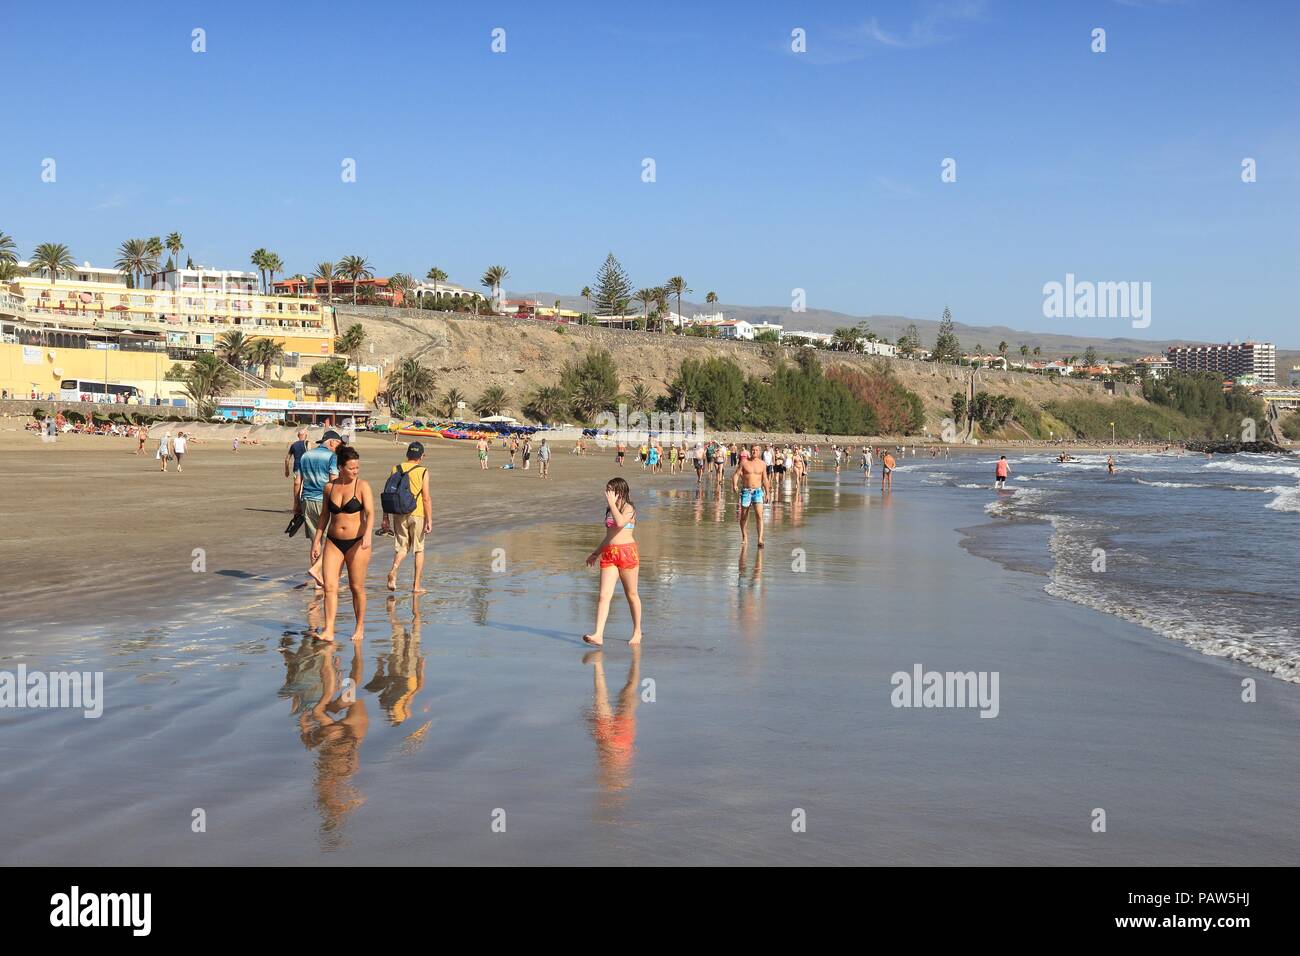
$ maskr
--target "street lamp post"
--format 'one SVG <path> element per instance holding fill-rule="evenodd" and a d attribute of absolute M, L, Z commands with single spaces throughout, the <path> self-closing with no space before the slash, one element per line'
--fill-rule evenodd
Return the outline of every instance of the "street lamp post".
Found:
<path fill-rule="evenodd" d="M 1112 445 L 1113 447 L 1116 443 L 1115 423 L 1112 421 L 1110 425 L 1112 429 Z"/>

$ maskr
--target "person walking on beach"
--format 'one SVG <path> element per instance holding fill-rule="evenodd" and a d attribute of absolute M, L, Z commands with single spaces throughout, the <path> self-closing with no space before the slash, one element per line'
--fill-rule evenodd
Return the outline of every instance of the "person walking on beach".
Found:
<path fill-rule="evenodd" d="M 599 546 L 586 557 L 586 564 L 593 567 L 599 561 L 600 579 L 595 631 L 583 636 L 583 642 L 597 646 L 603 645 L 603 635 L 616 582 L 621 581 L 631 614 L 633 629 L 629 643 L 635 645 L 641 643 L 641 604 L 637 590 L 639 561 L 638 551 L 633 536 L 635 525 L 636 509 L 630 498 L 630 488 L 624 479 L 616 477 L 609 480 L 605 487 L 606 512 L 605 521 L 605 537 Z"/>
<path fill-rule="evenodd" d="M 539 477 L 543 478 L 548 477 L 549 471 L 549 464 L 551 457 L 551 450 L 547 440 L 542 438 L 538 453 L 539 463 Z"/>
<path fill-rule="evenodd" d="M 896 462 L 892 453 L 886 450 L 882 460 L 882 482 L 881 491 L 887 490 L 892 491 L 892 475 L 893 471 L 896 466 Z"/>
<path fill-rule="evenodd" d="M 172 452 L 172 441 L 170 432 L 166 432 L 160 441 L 158 449 L 156 453 L 156 457 L 160 462 L 160 469 L 163 473 L 167 471 L 167 464 L 170 459 Z"/>
<path fill-rule="evenodd" d="M 137 433 L 138 445 L 135 453 L 137 457 L 144 451 L 146 442 L 148 438 L 148 428 L 141 425 Z"/>
<path fill-rule="evenodd" d="M 619 468 L 623 468 L 625 459 L 626 449 L 626 444 L 620 440 L 616 447 L 616 462 Z"/>
<path fill-rule="evenodd" d="M 300 480 L 297 476 L 298 464 L 301 458 L 307 451 L 309 447 L 307 440 L 308 432 L 306 428 L 299 428 L 297 432 L 297 440 L 288 446 L 284 460 L 284 475 L 286 479 L 293 479 L 292 485 L 293 491 L 293 511 L 295 515 L 301 513 L 300 494 Z"/>
<path fill-rule="evenodd" d="M 318 636 L 319 641 L 334 641 L 339 585 L 343 568 L 347 567 L 349 586 L 352 594 L 356 627 L 351 639 L 358 641 L 364 637 L 364 617 L 366 605 L 365 578 L 371 555 L 371 533 L 373 529 L 374 502 L 369 484 L 359 478 L 360 457 L 355 448 L 340 444 L 337 449 L 337 476 L 323 487 L 323 498 L 325 505 L 324 520 L 318 522 L 312 543 L 313 572 L 325 592 L 325 628 Z"/>
<path fill-rule="evenodd" d="M 705 449 L 702 443 L 697 441 L 692 452 L 692 459 L 697 478 L 697 485 L 702 484 L 704 463 Z"/>
<path fill-rule="evenodd" d="M 382 518 L 381 533 L 393 532 L 395 544 L 394 558 L 387 577 L 387 589 L 394 592 L 397 588 L 397 575 L 403 559 L 410 553 L 414 558 L 414 572 L 412 590 L 414 594 L 424 593 L 421 583 L 424 558 L 424 539 L 432 530 L 432 509 L 428 468 L 423 463 L 425 451 L 423 444 L 415 440 L 407 446 L 405 461 L 393 467 L 381 495 Z"/>
<path fill-rule="evenodd" d="M 177 436 L 173 441 L 173 453 L 175 457 L 178 473 L 183 472 L 182 461 L 187 449 L 187 444 L 188 440 L 184 431 L 179 431 Z"/>
<path fill-rule="evenodd" d="M 739 522 L 743 552 L 747 546 L 748 536 L 747 524 L 750 513 L 754 514 L 757 531 L 757 548 L 764 548 L 764 533 L 762 511 L 766 490 L 769 485 L 769 478 L 766 467 L 763 462 L 759 445 L 754 444 L 748 457 L 741 457 L 732 478 L 733 491 L 737 491 L 740 495 Z"/>
<path fill-rule="evenodd" d="M 995 490 L 1003 490 L 1010 471 L 1010 467 L 1005 455 L 1002 455 L 995 466 Z"/>
<path fill-rule="evenodd" d="M 479 459 L 480 470 L 488 471 L 488 454 L 490 446 L 488 440 L 484 438 L 479 438 L 476 444 L 478 461 Z"/>
<path fill-rule="evenodd" d="M 327 430 L 314 448 L 303 454 L 295 467 L 295 486 L 299 489 L 301 501 L 299 513 L 303 515 L 310 550 L 319 525 L 323 506 L 324 486 L 338 474 L 336 451 L 342 444 L 341 437 L 336 431 Z M 314 556 L 309 559 L 309 568 L 317 563 Z M 319 589 L 322 583 L 312 575 Z"/>
<path fill-rule="evenodd" d="M 532 453 L 531 436 L 525 436 L 522 446 L 522 450 L 523 470 L 529 470 Z"/>
<path fill-rule="evenodd" d="M 512 470 L 515 466 L 515 458 L 519 450 L 519 443 L 517 438 L 512 436 L 509 441 L 508 449 L 509 459 L 509 465 Z"/>

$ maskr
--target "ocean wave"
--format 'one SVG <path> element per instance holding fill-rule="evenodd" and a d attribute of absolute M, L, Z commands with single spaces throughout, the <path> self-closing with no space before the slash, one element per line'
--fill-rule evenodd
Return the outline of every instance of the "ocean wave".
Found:
<path fill-rule="evenodd" d="M 1121 618 L 1184 644 L 1208 656 L 1226 658 L 1253 666 L 1289 682 L 1300 683 L 1300 652 L 1294 632 L 1284 628 L 1267 628 L 1248 633 L 1224 624 L 1213 625 L 1177 618 L 1173 610 L 1157 608 L 1149 605 L 1139 608 L 1125 605 L 1080 578 L 1054 572 L 1044 590 L 1050 594 Z"/>
<path fill-rule="evenodd" d="M 1300 513 L 1300 485 L 1293 487 L 1278 487 L 1266 490 L 1274 491 L 1278 493 L 1277 497 L 1265 506 L 1270 510 Z"/>
<path fill-rule="evenodd" d="M 1028 504 L 1039 502 L 1048 496 L 1049 492 L 1044 489 L 1034 488 L 1016 487 L 1011 489 L 1011 495 L 1001 495 L 996 499 L 986 504 L 984 510 L 986 514 L 1002 517 L 1013 517 Z M 990 488 L 990 485 L 975 485 L 970 487 Z M 1033 517 L 1050 517 L 1045 515 L 1033 515 Z"/>
<path fill-rule="evenodd" d="M 1251 462 L 1233 461 L 1216 462 L 1212 461 L 1203 465 L 1204 469 L 1236 472 L 1236 473 L 1261 475 L 1268 474 L 1300 477 L 1300 465 L 1290 466 L 1282 464 L 1256 464 Z"/>

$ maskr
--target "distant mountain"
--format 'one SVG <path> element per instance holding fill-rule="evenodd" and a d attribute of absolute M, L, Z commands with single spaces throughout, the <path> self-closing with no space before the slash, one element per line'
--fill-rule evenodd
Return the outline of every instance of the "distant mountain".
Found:
<path fill-rule="evenodd" d="M 996 352 L 999 342 L 1006 341 L 1009 354 L 1018 354 L 1019 346 L 1040 347 L 1044 357 L 1081 356 L 1088 347 L 1094 347 L 1101 358 L 1131 359 L 1164 351 L 1171 346 L 1209 344 L 1201 340 L 1185 339 L 1154 340 L 1018 330 L 1007 326 L 974 326 L 955 321 L 953 326 L 964 351 L 974 352 L 979 344 L 988 352 Z M 894 341 L 911 324 L 916 324 L 926 348 L 933 345 L 939 324 L 939 320 L 890 315 L 857 316 L 828 310 L 812 309 L 795 314 L 785 307 L 761 307 L 725 304 L 708 306 L 683 298 L 682 312 L 688 316 L 698 312 L 722 311 L 729 317 L 756 323 L 766 321 L 781 324 L 787 329 L 830 333 L 841 327 L 851 327 L 864 320 L 871 332 Z M 509 292 L 508 298 L 530 298 L 549 305 L 558 299 L 564 308 L 586 311 L 591 305 L 579 296 L 546 292 Z M 1278 349 L 1278 381 L 1285 384 L 1289 368 L 1300 361 L 1300 351 Z M 670 297 L 670 307 L 676 310 L 676 300 Z"/>

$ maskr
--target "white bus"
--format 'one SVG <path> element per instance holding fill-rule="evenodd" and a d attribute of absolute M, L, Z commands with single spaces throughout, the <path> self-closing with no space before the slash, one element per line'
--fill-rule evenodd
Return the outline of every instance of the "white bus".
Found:
<path fill-rule="evenodd" d="M 140 403 L 143 397 L 138 387 L 90 380 L 65 378 L 60 383 L 60 397 L 61 401 L 103 402 L 124 403 L 128 401 Z"/>

